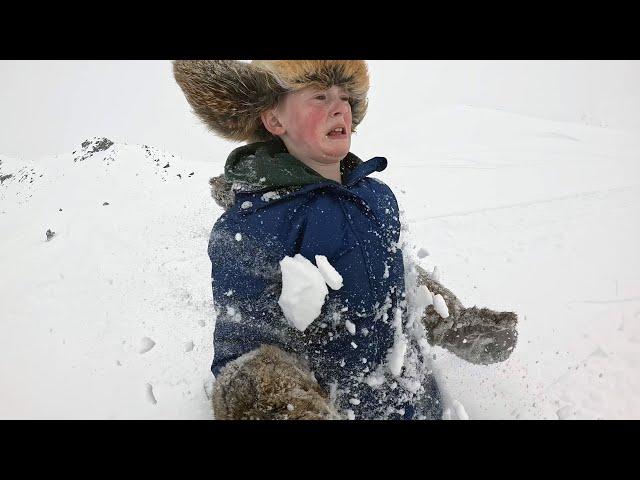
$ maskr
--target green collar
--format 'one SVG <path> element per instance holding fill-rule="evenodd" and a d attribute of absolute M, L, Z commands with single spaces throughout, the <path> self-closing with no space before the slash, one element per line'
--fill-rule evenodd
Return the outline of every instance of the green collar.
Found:
<path fill-rule="evenodd" d="M 324 177 L 288 153 L 285 144 L 278 138 L 269 141 L 252 143 L 235 149 L 230 153 L 225 165 L 225 180 L 232 183 L 242 185 L 243 189 L 255 190 L 307 185 L 322 182 L 336 182 Z M 340 170 L 343 181 L 350 172 L 362 163 L 361 159 L 349 152 L 340 163 Z"/>

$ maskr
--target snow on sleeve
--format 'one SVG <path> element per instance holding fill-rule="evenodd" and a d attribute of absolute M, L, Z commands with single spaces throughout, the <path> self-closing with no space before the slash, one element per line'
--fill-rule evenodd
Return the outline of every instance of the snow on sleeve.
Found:
<path fill-rule="evenodd" d="M 343 278 L 335 269 L 329 262 L 326 256 L 320 255 L 315 255 L 316 264 L 318 269 L 322 275 L 328 286 L 334 290 L 339 290 L 343 285 Z"/>
<path fill-rule="evenodd" d="M 355 335 L 356 331 L 356 329 L 355 324 L 348 320 L 345 321 L 345 326 L 351 335 Z"/>
<path fill-rule="evenodd" d="M 293 257 L 285 256 L 280 262 L 282 274 L 282 291 L 278 302 L 287 321 L 300 331 L 304 331 L 320 314 L 328 290 L 324 279 L 317 267 L 299 253 Z"/>
<path fill-rule="evenodd" d="M 407 339 L 402 330 L 402 312 L 400 308 L 396 308 L 394 318 L 393 325 L 395 328 L 395 337 L 393 346 L 388 358 L 389 369 L 392 374 L 396 377 L 400 376 L 403 367 L 408 345 Z"/>
<path fill-rule="evenodd" d="M 271 191 L 262 195 L 261 198 L 262 201 L 267 202 L 274 200 L 278 200 L 281 196 L 276 192 L 278 191 Z"/>
<path fill-rule="evenodd" d="M 448 308 L 442 296 L 443 295 L 438 294 L 433 297 L 433 302 L 434 308 L 439 315 L 443 318 L 448 318 L 449 314 Z"/>
<path fill-rule="evenodd" d="M 421 284 L 416 289 L 414 299 L 415 304 L 415 308 L 420 311 L 424 311 L 422 310 L 435 302 L 432 294 L 429 290 L 425 285 Z"/>

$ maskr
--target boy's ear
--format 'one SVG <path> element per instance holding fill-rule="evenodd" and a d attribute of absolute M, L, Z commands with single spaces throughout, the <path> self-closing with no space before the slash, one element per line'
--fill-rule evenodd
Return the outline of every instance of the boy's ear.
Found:
<path fill-rule="evenodd" d="M 282 125 L 276 115 L 273 109 L 271 109 L 261 113 L 261 119 L 264 126 L 270 133 L 277 136 L 285 133 L 286 129 Z"/>

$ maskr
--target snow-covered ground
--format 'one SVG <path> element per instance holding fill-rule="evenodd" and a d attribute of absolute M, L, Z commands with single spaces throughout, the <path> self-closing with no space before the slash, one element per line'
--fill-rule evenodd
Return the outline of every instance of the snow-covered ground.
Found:
<path fill-rule="evenodd" d="M 519 342 L 509 361 L 491 366 L 470 365 L 442 349 L 434 349 L 439 377 L 448 397 L 472 419 L 515 418 L 640 418 L 640 136 L 637 132 L 529 117 L 500 110 L 462 105 L 405 112 L 404 118 L 367 131 L 366 121 L 354 139 L 352 151 L 365 160 L 377 154 L 389 158 L 389 167 L 377 176 L 391 186 L 400 202 L 414 258 L 429 271 L 437 265 L 442 283 L 456 293 L 466 306 L 477 305 L 519 313 Z M 0 418 L 211 418 L 208 399 L 213 381 L 210 371 L 214 323 L 207 244 L 211 226 L 222 212 L 209 195 L 208 177 L 222 173 L 225 155 L 217 152 L 210 161 L 196 161 L 148 146 L 117 143 L 92 153 L 96 140 L 72 152 L 30 159 L 3 156 L 0 145 L 0 351 Z M 228 144 L 220 141 L 220 152 L 228 153 Z M 373 149 L 384 137 L 384 151 Z M 46 241 L 48 228 L 56 234 Z"/>

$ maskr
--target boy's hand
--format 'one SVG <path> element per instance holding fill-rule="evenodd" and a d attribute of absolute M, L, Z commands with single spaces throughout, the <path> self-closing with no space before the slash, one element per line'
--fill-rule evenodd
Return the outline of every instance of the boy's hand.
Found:
<path fill-rule="evenodd" d="M 447 305 L 450 315 L 445 320 L 437 314 L 432 306 L 427 307 L 423 318 L 423 322 L 427 330 L 427 339 L 431 345 L 445 348 L 461 358 L 475 364 L 489 364 L 503 361 L 509 358 L 517 342 L 517 315 L 512 312 L 498 312 L 485 308 L 465 308 L 454 294 L 436 281 L 430 278 L 427 272 L 417 265 L 418 275 L 418 284 L 424 284 L 434 294 L 441 294 Z"/>
<path fill-rule="evenodd" d="M 259 348 L 242 356 L 226 365 L 219 374 L 214 385 L 213 404 L 215 418 L 223 420 L 257 419 L 268 420 L 303 419 L 317 420 L 322 419 L 336 419 L 340 418 L 329 402 L 328 397 L 309 372 L 298 359 L 275 346 L 264 345 Z"/>
<path fill-rule="evenodd" d="M 462 310 L 457 316 L 443 319 L 429 306 L 423 320 L 427 330 L 427 339 L 431 345 L 437 345 L 447 349 L 459 357 L 474 364 L 490 364 L 506 360 L 514 349 L 517 341 L 517 315 L 512 312 L 498 312 L 485 308 L 474 307 Z"/>

